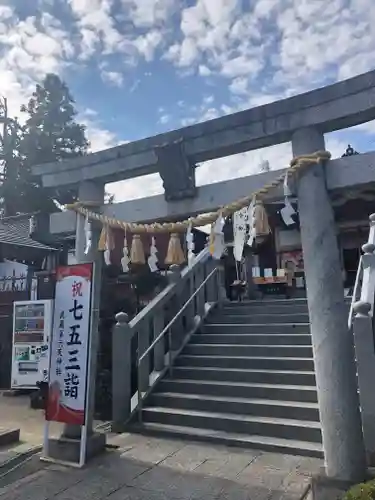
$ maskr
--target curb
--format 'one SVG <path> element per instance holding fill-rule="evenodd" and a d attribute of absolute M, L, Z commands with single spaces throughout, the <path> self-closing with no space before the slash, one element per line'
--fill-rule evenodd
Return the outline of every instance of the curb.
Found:
<path fill-rule="evenodd" d="M 0 429 L 0 446 L 3 447 L 19 443 L 20 439 L 20 429 L 18 428 L 15 428 L 11 429 Z"/>
<path fill-rule="evenodd" d="M 42 446 L 38 445 L 40 446 L 35 446 L 17 454 L 16 456 L 10 458 L 4 462 L 0 467 L 0 480 L 4 478 L 7 474 L 11 472 L 15 469 L 34 456 L 42 451 Z"/>

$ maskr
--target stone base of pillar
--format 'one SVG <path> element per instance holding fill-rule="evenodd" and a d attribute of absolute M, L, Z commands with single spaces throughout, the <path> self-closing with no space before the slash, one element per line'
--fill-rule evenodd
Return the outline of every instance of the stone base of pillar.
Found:
<path fill-rule="evenodd" d="M 49 457 L 56 460 L 75 463 L 79 463 L 80 455 L 80 440 L 61 437 L 56 439 L 49 439 L 48 448 Z M 105 451 L 106 443 L 106 435 L 103 433 L 93 433 L 87 437 L 86 462 Z"/>

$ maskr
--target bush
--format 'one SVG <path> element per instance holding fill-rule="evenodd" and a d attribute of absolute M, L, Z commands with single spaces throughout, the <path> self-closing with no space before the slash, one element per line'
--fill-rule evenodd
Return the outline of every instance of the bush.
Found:
<path fill-rule="evenodd" d="M 353 486 L 345 495 L 344 500 L 375 500 L 375 480 L 371 480 L 371 481 Z"/>

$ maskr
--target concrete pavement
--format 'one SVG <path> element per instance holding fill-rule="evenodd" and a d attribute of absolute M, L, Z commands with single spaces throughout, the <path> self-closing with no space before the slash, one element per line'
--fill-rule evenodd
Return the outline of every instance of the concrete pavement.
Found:
<path fill-rule="evenodd" d="M 112 436 L 108 441 L 117 448 L 94 460 L 84 470 L 77 470 L 55 465 L 48 465 L 43 469 L 0 490 L 0 500 L 71 500 L 75 499 L 86 500 L 142 500 L 196 500 L 200 499 L 215 500 L 229 499 L 234 500 L 296 500 L 301 498 L 306 490 L 310 476 L 319 471 L 322 465 L 321 460 L 306 458 L 257 452 L 252 450 L 230 449 L 226 447 L 192 443 L 127 434 Z"/>

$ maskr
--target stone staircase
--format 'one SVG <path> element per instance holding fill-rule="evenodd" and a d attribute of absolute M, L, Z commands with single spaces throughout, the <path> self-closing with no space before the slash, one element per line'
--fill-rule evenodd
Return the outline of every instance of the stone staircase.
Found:
<path fill-rule="evenodd" d="M 141 411 L 140 423 L 132 425 L 133 430 L 155 435 L 166 435 L 288 453 L 322 457 L 321 434 L 307 304 L 305 299 L 289 300 L 269 300 L 238 303 L 224 303 L 220 309 L 214 309 L 198 332 L 194 334 L 177 359 L 171 371 L 160 381 L 146 400 Z"/>

